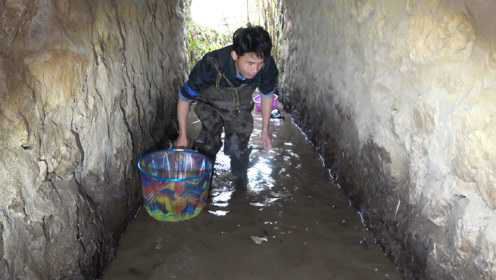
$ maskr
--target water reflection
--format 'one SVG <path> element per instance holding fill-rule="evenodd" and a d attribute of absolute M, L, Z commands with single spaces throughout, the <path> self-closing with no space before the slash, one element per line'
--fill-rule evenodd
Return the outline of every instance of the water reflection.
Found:
<path fill-rule="evenodd" d="M 263 201 L 253 202 L 248 203 L 252 206 L 257 207 L 265 207 L 269 206 L 275 202 L 281 199 L 281 197 L 265 197 Z"/>
<path fill-rule="evenodd" d="M 255 119 L 255 130 L 250 143 L 253 148 L 250 154 L 248 172 L 248 184 L 245 191 L 236 190 L 230 173 L 230 158 L 221 151 L 217 154 L 210 194 L 210 202 L 204 214 L 187 222 L 158 224 L 142 211 L 128 229 L 119 249 L 119 255 L 106 274 L 105 280 L 120 279 L 277 279 L 362 279 L 375 280 L 400 278 L 378 247 L 377 242 L 363 225 L 366 213 L 361 211 L 357 214 L 351 209 L 348 201 L 338 190 L 339 186 L 330 182 L 335 176 L 322 166 L 322 160 L 288 118 L 285 122 L 281 120 L 271 122 L 274 133 L 280 137 L 274 138 L 272 151 L 267 152 L 260 148 L 260 120 Z"/>
<path fill-rule="evenodd" d="M 230 211 L 224 210 L 208 210 L 208 214 L 209 213 L 216 216 L 223 216 L 227 215 Z"/>
<path fill-rule="evenodd" d="M 249 191 L 256 194 L 266 190 L 271 190 L 274 186 L 274 179 L 272 176 L 272 159 L 269 155 L 268 157 L 262 156 L 258 160 L 254 166 L 248 170 L 248 179 L 249 183 L 248 188 Z"/>
<path fill-rule="evenodd" d="M 228 203 L 231 198 L 234 191 L 234 189 L 227 186 L 225 186 L 220 188 L 216 188 L 211 191 L 211 205 L 218 207 L 224 208 L 228 206 Z"/>
<path fill-rule="evenodd" d="M 249 205 L 259 208 L 264 207 L 268 207 L 283 198 L 291 196 L 286 187 L 277 187 L 275 178 L 281 176 L 290 176 L 289 172 L 286 167 L 300 161 L 297 153 L 293 151 L 294 144 L 290 142 L 284 142 L 278 145 L 276 140 L 277 131 L 283 123 L 282 119 L 271 120 L 271 124 L 273 133 L 273 149 L 270 151 L 265 151 L 260 143 L 261 127 L 261 115 L 255 114 L 254 130 L 252 134 L 250 145 L 251 150 L 247 175 L 248 179 L 246 191 L 237 190 L 233 184 L 230 172 L 230 158 L 222 150 L 218 153 L 215 165 L 214 176 L 211 188 L 211 202 L 209 206 L 209 213 L 217 216 L 221 213 L 225 215 L 229 212 L 218 212 L 217 208 L 229 208 L 231 200 L 236 196 L 236 192 L 247 197 L 250 201 Z M 279 158 L 281 154 L 284 158 Z"/>

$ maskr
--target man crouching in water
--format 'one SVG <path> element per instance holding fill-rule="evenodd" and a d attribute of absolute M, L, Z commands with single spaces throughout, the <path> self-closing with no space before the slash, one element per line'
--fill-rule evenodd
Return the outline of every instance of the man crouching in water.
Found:
<path fill-rule="evenodd" d="M 192 69 L 188 80 L 180 90 L 177 109 L 179 128 L 179 135 L 175 143 L 176 147 L 189 147 L 187 128 L 187 118 L 192 100 L 197 102 L 195 112 L 201 121 L 202 127 L 198 137 L 194 140 L 193 147 L 210 158 L 214 162 L 217 153 L 222 145 L 221 138 L 222 128 L 225 133 L 225 141 L 224 152 L 231 158 L 231 171 L 234 178 L 234 183 L 237 189 L 245 189 L 247 184 L 247 171 L 250 151 L 248 147 L 250 136 L 253 130 L 253 118 L 251 114 L 254 104 L 251 96 L 256 88 L 263 94 L 262 103 L 262 130 L 261 139 L 265 150 L 270 150 L 272 146 L 272 137 L 270 129 L 270 118 L 273 94 L 277 85 L 278 69 L 271 54 L 272 42 L 268 32 L 259 26 L 249 26 L 245 28 L 240 28 L 234 32 L 232 45 L 207 53 Z"/>

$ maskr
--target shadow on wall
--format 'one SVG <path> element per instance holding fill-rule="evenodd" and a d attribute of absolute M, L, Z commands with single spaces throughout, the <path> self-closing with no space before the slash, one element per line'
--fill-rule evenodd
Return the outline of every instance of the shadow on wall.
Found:
<path fill-rule="evenodd" d="M 114 248 L 121 233 L 141 202 L 141 193 L 134 161 L 143 152 L 170 137 L 174 126 L 177 89 L 184 80 L 185 66 L 183 1 L 147 1 L 143 3 L 87 0 L 38 2 L 0 1 L 0 147 L 2 154 L 0 165 L 0 279 L 16 279 L 95 278 L 114 254 Z"/>

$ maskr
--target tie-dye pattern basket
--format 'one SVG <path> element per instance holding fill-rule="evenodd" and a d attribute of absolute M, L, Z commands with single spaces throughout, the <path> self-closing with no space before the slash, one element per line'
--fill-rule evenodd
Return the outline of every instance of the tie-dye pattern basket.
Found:
<path fill-rule="evenodd" d="M 212 173 L 212 162 L 205 156 L 197 151 L 186 149 L 170 149 L 153 152 L 145 155 L 139 159 L 138 164 L 142 185 L 144 202 L 144 206 L 149 215 L 159 221 L 168 221 L 170 222 L 188 220 L 198 215 L 207 204 L 208 196 Z"/>

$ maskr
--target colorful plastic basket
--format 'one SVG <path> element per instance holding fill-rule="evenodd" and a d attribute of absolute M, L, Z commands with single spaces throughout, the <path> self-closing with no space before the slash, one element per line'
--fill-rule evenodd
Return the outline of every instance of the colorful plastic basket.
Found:
<path fill-rule="evenodd" d="M 145 155 L 138 160 L 138 168 L 140 172 L 144 202 L 144 206 L 149 215 L 159 221 L 167 221 L 171 222 L 187 220 L 197 216 L 207 204 L 212 173 L 212 162 L 204 155 L 196 151 L 188 149 L 169 149 L 153 152 Z"/>

